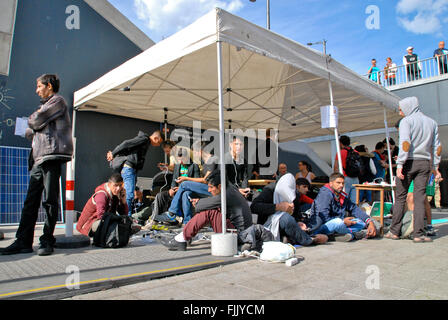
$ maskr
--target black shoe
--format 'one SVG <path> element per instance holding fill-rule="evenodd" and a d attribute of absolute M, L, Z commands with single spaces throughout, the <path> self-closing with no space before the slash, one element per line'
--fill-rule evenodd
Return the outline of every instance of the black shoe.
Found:
<path fill-rule="evenodd" d="M 4 255 L 10 255 L 24 253 L 32 253 L 33 251 L 32 246 L 26 246 L 17 240 L 9 246 L 1 249 L 1 254 Z"/>
<path fill-rule="evenodd" d="M 41 244 L 37 252 L 38 255 L 41 256 L 46 256 L 51 255 L 54 251 L 54 249 L 52 245 L 46 244 Z"/>
<path fill-rule="evenodd" d="M 162 244 L 167 247 L 169 251 L 186 251 L 187 243 L 188 242 L 179 242 L 172 238 L 171 240 L 163 241 L 161 241 Z"/>

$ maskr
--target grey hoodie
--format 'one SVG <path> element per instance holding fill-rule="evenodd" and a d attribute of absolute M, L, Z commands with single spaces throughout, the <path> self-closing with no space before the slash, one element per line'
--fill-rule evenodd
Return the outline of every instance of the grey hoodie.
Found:
<path fill-rule="evenodd" d="M 400 123 L 399 130 L 399 143 L 400 147 L 397 162 L 397 168 L 402 168 L 405 162 L 412 159 L 419 160 L 431 160 L 434 168 L 438 168 L 441 158 L 441 146 L 438 134 L 438 126 L 436 122 L 421 112 L 419 106 L 419 100 L 415 97 L 408 97 L 399 102 L 400 107 L 405 116 Z"/>

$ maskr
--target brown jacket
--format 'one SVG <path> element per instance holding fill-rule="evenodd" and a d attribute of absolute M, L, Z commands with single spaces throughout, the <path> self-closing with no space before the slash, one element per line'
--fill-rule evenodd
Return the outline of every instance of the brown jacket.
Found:
<path fill-rule="evenodd" d="M 26 132 L 26 137 L 32 141 L 32 152 L 30 157 L 29 170 L 34 165 L 38 165 L 48 160 L 60 160 L 64 162 L 70 161 L 73 153 L 73 146 L 71 124 L 67 104 L 62 96 L 55 94 L 48 99 L 43 101 L 39 109 L 30 116 L 28 122 L 29 127 Z"/>
<path fill-rule="evenodd" d="M 75 228 L 80 232 L 88 237 L 93 223 L 98 220 L 101 220 L 103 216 L 106 212 L 118 213 L 122 215 L 127 215 L 128 209 L 128 205 L 122 203 L 117 196 L 112 195 L 112 194 L 107 186 L 107 182 L 95 188 L 95 194 L 90 197 L 84 207 L 80 217 Z"/>

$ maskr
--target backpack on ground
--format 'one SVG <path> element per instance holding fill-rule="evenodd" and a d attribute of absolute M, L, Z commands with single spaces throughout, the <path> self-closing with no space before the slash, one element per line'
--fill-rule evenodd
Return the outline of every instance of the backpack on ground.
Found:
<path fill-rule="evenodd" d="M 353 178 L 361 176 L 364 174 L 364 170 L 362 161 L 361 157 L 358 152 L 357 152 L 351 148 L 347 148 L 347 153 L 346 162 L 344 170 L 347 176 Z"/>
<path fill-rule="evenodd" d="M 94 235 L 93 240 L 93 244 L 98 247 L 107 248 L 118 248 L 123 247 L 127 245 L 132 231 L 132 220 L 127 216 L 123 215 L 119 215 L 115 213 L 105 213 L 102 218 L 97 230 Z"/>

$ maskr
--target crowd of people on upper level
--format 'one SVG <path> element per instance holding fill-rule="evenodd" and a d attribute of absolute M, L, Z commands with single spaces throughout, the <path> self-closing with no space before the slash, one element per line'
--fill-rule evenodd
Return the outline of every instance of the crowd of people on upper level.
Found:
<path fill-rule="evenodd" d="M 391 57 L 387 57 L 385 66 L 382 71 L 378 66 L 376 58 L 371 60 L 371 66 L 367 73 L 369 79 L 381 85 L 383 82 L 385 86 L 392 86 L 397 84 L 399 68 L 397 67 L 396 63 L 393 62 Z M 413 45 L 406 48 L 407 54 L 403 56 L 402 63 L 403 67 L 405 70 L 407 83 L 408 82 L 421 79 L 423 67 L 418 55 L 414 51 Z M 445 42 L 441 40 L 438 44 L 438 48 L 434 51 L 433 58 L 437 60 L 436 66 L 438 70 L 438 74 L 440 75 L 448 73 L 448 49 L 445 48 Z M 382 77 L 384 77 L 384 83 L 382 78 Z"/>

